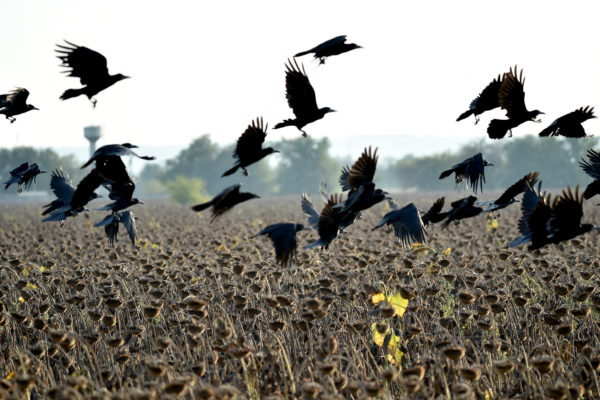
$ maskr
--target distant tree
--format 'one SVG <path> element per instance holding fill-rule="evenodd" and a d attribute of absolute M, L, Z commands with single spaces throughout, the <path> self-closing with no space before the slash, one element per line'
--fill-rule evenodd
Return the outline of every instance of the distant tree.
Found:
<path fill-rule="evenodd" d="M 187 205 L 207 201 L 209 198 L 208 194 L 204 191 L 204 183 L 201 179 L 195 178 L 191 178 L 180 175 L 169 181 L 165 185 L 175 203 Z"/>

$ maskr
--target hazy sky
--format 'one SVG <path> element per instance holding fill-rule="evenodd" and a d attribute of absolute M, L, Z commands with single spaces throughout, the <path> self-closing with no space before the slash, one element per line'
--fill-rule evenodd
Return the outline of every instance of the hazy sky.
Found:
<path fill-rule="evenodd" d="M 501 110 L 486 114 L 476 127 L 471 119 L 457 123 L 456 118 L 494 77 L 516 64 L 524 68 L 527 107 L 546 111 L 542 124 L 526 123 L 514 131 L 515 135 L 537 132 L 558 116 L 585 105 L 600 106 L 600 58 L 597 20 L 600 9 L 599 1 L 294 1 L 163 1 L 3 0 L 0 15 L 0 93 L 20 85 L 30 90 L 29 102 L 42 109 L 18 117 L 14 125 L 0 118 L 0 145 L 85 146 L 81 128 L 88 124 L 102 124 L 105 135 L 103 143 L 126 141 L 142 145 L 184 145 L 203 133 L 210 133 L 218 143 L 233 142 L 253 118 L 263 115 L 270 126 L 293 115 L 285 100 L 284 65 L 288 57 L 341 33 L 364 48 L 330 59 L 321 67 L 308 56 L 300 58 L 316 91 L 318 104 L 339 110 L 306 128 L 310 136 L 401 135 L 407 134 L 437 137 L 478 138 L 487 136 L 485 132 L 490 117 L 503 117 Z M 79 80 L 63 76 L 53 49 L 63 38 L 98 51 L 108 58 L 109 72 L 132 76 L 99 94 L 96 110 L 84 96 L 63 102 L 57 99 L 65 89 L 80 87 Z M 294 127 L 269 131 L 268 139 L 299 137 Z M 599 120 L 590 120 L 584 125 L 588 133 L 600 134 Z M 388 154 L 398 149 L 381 149 Z"/>

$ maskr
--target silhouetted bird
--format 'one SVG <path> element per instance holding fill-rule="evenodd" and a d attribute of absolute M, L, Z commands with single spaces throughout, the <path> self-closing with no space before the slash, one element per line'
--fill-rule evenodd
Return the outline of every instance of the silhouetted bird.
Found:
<path fill-rule="evenodd" d="M 267 235 L 271 240 L 275 249 L 276 261 L 282 266 L 289 266 L 295 257 L 297 248 L 296 233 L 304 229 L 303 224 L 285 223 L 277 223 L 266 227 L 256 235 L 252 236 Z"/>
<path fill-rule="evenodd" d="M 491 166 L 495 165 L 484 160 L 481 153 L 478 153 L 472 157 L 465 160 L 458 164 L 453 165 L 450 169 L 444 171 L 440 174 L 439 179 L 443 179 L 449 176 L 453 173 L 455 173 L 455 182 L 457 186 L 464 180 L 468 188 L 469 184 L 474 192 L 477 193 L 478 187 L 481 192 L 482 190 L 482 186 L 485 181 L 485 175 L 484 168 L 487 166 Z"/>
<path fill-rule="evenodd" d="M 596 118 L 593 112 L 595 108 L 588 106 L 582 107 L 574 111 L 560 117 L 554 121 L 546 128 L 539 133 L 539 137 L 557 136 L 561 135 L 567 137 L 576 138 L 587 137 L 586 132 L 581 124 L 585 121 L 592 118 Z"/>
<path fill-rule="evenodd" d="M 9 188 L 13 184 L 17 183 L 17 192 L 20 193 L 22 192 L 23 188 L 28 189 L 30 188 L 31 184 L 35 182 L 37 175 L 46 172 L 40 170 L 36 162 L 30 165 L 26 162 L 9 172 L 11 177 L 8 181 L 4 182 L 5 186 L 5 190 Z"/>
<path fill-rule="evenodd" d="M 139 147 L 129 143 L 124 143 L 122 144 L 115 144 L 105 145 L 99 148 L 94 152 L 92 156 L 81 168 L 84 168 L 88 166 L 93 162 L 103 157 L 112 156 L 124 156 L 128 155 L 137 157 L 144 160 L 154 160 L 157 158 L 153 156 L 140 156 L 131 149 Z"/>
<path fill-rule="evenodd" d="M 301 131 L 304 137 L 308 136 L 302 128 L 306 125 L 322 118 L 325 114 L 336 111 L 328 107 L 319 108 L 317 105 L 315 92 L 305 72 L 303 67 L 300 69 L 295 58 L 293 62 L 289 60 L 286 66 L 286 96 L 289 106 L 292 110 L 296 118 L 294 119 L 287 119 L 274 126 L 274 130 L 288 126 L 294 126 Z"/>
<path fill-rule="evenodd" d="M 579 164 L 586 174 L 594 179 L 586 188 L 583 194 L 584 199 L 589 199 L 594 196 L 600 193 L 600 154 L 592 149 L 588 149 L 587 154 L 588 160 L 581 160 Z"/>
<path fill-rule="evenodd" d="M 101 226 L 105 226 L 105 232 L 109 240 L 109 245 L 113 248 L 118 238 L 119 224 L 123 224 L 129 236 L 132 245 L 135 245 L 137 238 L 137 232 L 134 214 L 129 211 L 122 212 L 118 212 L 109 214 L 101 221 L 94 225 L 96 227 Z"/>
<path fill-rule="evenodd" d="M 490 212 L 500 210 L 516 202 L 515 197 L 524 192 L 525 188 L 534 186 L 538 180 L 539 172 L 533 172 L 526 175 L 512 185 L 497 199 L 493 201 L 477 201 L 475 205 L 482 206 L 489 206 L 483 211 Z"/>
<path fill-rule="evenodd" d="M 332 194 L 320 214 L 318 220 L 317 228 L 319 239 L 315 242 L 304 247 L 304 249 L 308 249 L 320 246 L 326 250 L 327 250 L 331 242 L 337 237 L 342 217 L 341 213 L 335 210 L 334 206 L 342 202 L 342 196 L 337 194 Z"/>
<path fill-rule="evenodd" d="M 427 233 L 426 231 L 418 209 L 413 203 L 410 203 L 402 208 L 388 212 L 376 226 L 371 229 L 375 230 L 385 225 L 392 225 L 396 236 L 404 247 L 409 247 L 413 242 L 420 243 L 424 243 Z"/>
<path fill-rule="evenodd" d="M 242 202 L 260 197 L 250 192 L 240 192 L 241 183 L 226 188 L 220 193 L 214 197 L 211 201 L 193 206 L 191 210 L 198 212 L 212 206 L 211 217 L 211 221 L 212 223 L 215 219 L 231 209 L 236 205 Z"/>
<path fill-rule="evenodd" d="M 111 86 L 119 81 L 130 77 L 121 74 L 111 75 L 108 73 L 107 60 L 103 55 L 86 47 L 75 45 L 65 40 L 66 45 L 57 44 L 58 49 L 55 51 L 60 54 L 56 57 L 62 61 L 62 66 L 70 69 L 63 72 L 72 77 L 80 78 L 80 82 L 84 87 L 77 89 L 67 89 L 59 99 L 64 100 L 82 95 L 86 95 L 95 108 L 97 100 L 93 97 L 101 91 Z"/>
<path fill-rule="evenodd" d="M 512 248 L 529 242 L 528 250 L 538 249 L 548 244 L 555 243 L 571 239 L 581 234 L 600 228 L 591 224 L 580 224 L 583 213 L 582 207 L 583 197 L 579 195 L 577 186 L 573 193 L 568 186 L 567 191 L 563 190 L 561 195 L 552 199 L 550 194 L 540 194 L 540 184 L 537 191 L 531 187 L 527 187 L 523 196 L 522 209 L 522 216 L 519 222 L 519 231 L 522 235 L 509 244 Z"/>
<path fill-rule="evenodd" d="M 514 72 L 511 68 L 508 73 L 504 74 L 499 94 L 499 100 L 501 108 L 506 110 L 506 116 L 509 118 L 505 120 L 493 119 L 488 126 L 487 132 L 490 138 L 495 139 L 502 139 L 509 131 L 512 137 L 512 129 L 528 121 L 541 122 L 535 118 L 544 113 L 538 110 L 529 111 L 526 107 L 524 99 L 525 95 L 523 86 L 524 82 L 521 69 L 519 76 L 517 78 L 517 68 L 515 65 Z"/>
<path fill-rule="evenodd" d="M 242 168 L 244 176 L 248 176 L 248 171 L 245 169 L 250 165 L 275 152 L 280 152 L 270 147 L 266 148 L 262 148 L 266 135 L 266 131 L 267 127 L 263 125 L 263 120 L 262 117 L 252 122 L 238 139 L 233 155 L 233 157 L 237 160 L 232 168 L 226 171 L 222 176 L 226 176 L 231 175 L 236 172 L 238 168 Z"/>
<path fill-rule="evenodd" d="M 76 189 L 71 183 L 68 174 L 61 169 L 54 170 L 51 175 L 50 186 L 57 199 L 48 204 L 44 205 L 45 209 L 42 215 L 47 215 L 71 203 L 71 201 Z M 56 215 L 50 219 L 44 219 L 44 221 L 51 220 L 56 220 L 61 221 L 68 216 L 64 213 Z M 88 201 L 101 197 L 101 196 L 94 192 L 92 192 Z M 75 215 L 80 212 L 84 211 L 83 206 L 77 210 L 73 210 L 72 215 Z"/>
<path fill-rule="evenodd" d="M 499 93 L 502 82 L 500 74 L 499 76 L 486 86 L 476 99 L 474 99 L 471 103 L 468 110 L 460 115 L 457 119 L 457 121 L 463 120 L 471 115 L 475 116 L 475 124 L 479 123 L 479 115 L 487 111 L 500 107 L 499 97 Z"/>
<path fill-rule="evenodd" d="M 483 212 L 483 209 L 474 205 L 474 204 L 477 199 L 475 196 L 470 196 L 451 203 L 452 209 L 447 212 L 446 218 L 443 224 L 442 223 L 442 228 L 446 228 L 452 221 L 458 222 L 460 220 L 473 217 L 478 215 Z"/>
<path fill-rule="evenodd" d="M 445 196 L 437 199 L 427 212 L 422 214 L 421 218 L 425 226 L 436 223 L 440 222 L 447 217 L 447 212 L 440 212 L 443 208 L 445 200 Z"/>
<path fill-rule="evenodd" d="M 26 89 L 18 87 L 7 94 L 0 95 L 0 114 L 4 114 L 7 120 L 8 118 L 11 124 L 17 119 L 14 116 L 33 110 L 40 110 L 32 105 L 26 103 L 29 93 Z"/>
<path fill-rule="evenodd" d="M 307 194 L 303 193 L 301 197 L 301 207 L 308 220 L 309 225 L 314 229 L 318 231 L 319 212 L 317 212 Z M 345 228 L 353 224 L 356 219 L 360 217 L 360 213 L 348 212 L 342 212 L 341 208 L 344 204 L 343 202 L 334 206 L 334 211 L 340 216 L 339 229 L 340 232 L 345 232 Z M 322 192 L 326 203 L 328 200 L 329 195 Z"/>
<path fill-rule="evenodd" d="M 346 43 L 346 35 L 341 35 L 326 41 L 311 49 L 303 52 L 298 53 L 293 57 L 299 57 L 303 56 L 307 54 L 314 53 L 314 58 L 319 60 L 320 64 L 324 64 L 327 57 L 344 53 L 362 47 L 358 45 L 353 43 Z"/>

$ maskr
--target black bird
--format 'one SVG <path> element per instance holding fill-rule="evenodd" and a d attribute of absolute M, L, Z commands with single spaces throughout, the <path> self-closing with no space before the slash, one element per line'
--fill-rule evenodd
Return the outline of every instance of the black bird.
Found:
<path fill-rule="evenodd" d="M 468 196 L 468 197 L 461 199 L 451 203 L 452 209 L 447 212 L 446 218 L 443 224 L 442 223 L 442 228 L 446 228 L 453 220 L 457 222 L 460 220 L 473 217 L 478 215 L 483 212 L 483 209 L 474 205 L 477 198 L 474 196 Z"/>
<path fill-rule="evenodd" d="M 97 101 L 94 96 L 103 90 L 111 86 L 117 82 L 130 77 L 121 74 L 111 75 L 108 73 L 107 60 L 103 55 L 86 47 L 76 45 L 65 40 L 66 45 L 57 44 L 56 52 L 60 55 L 56 56 L 62 61 L 62 67 L 71 68 L 63 72 L 68 74 L 68 76 L 80 78 L 80 82 L 84 87 L 77 89 L 67 89 L 59 99 L 64 100 L 82 95 L 86 95 L 95 108 Z"/>
<path fill-rule="evenodd" d="M 299 67 L 295 58 L 293 62 L 289 60 L 286 66 L 286 96 L 289 106 L 292 110 L 296 118 L 294 119 L 287 119 L 274 126 L 274 130 L 288 126 L 294 126 L 301 131 L 304 137 L 308 136 L 302 128 L 306 125 L 322 118 L 325 114 L 336 111 L 328 107 L 319 108 L 317 105 L 315 92 L 304 70 Z"/>
<path fill-rule="evenodd" d="M 56 220 L 62 221 L 68 216 L 64 213 L 52 214 L 55 211 L 62 208 L 70 203 L 72 199 L 76 189 L 71 183 L 68 174 L 61 169 L 54 170 L 51 175 L 50 186 L 57 199 L 48 204 L 44 205 L 45 209 L 42 215 L 46 215 L 50 214 L 52 215 L 43 221 Z M 101 197 L 101 196 L 94 192 L 92 192 L 88 201 Z M 75 210 L 70 214 L 75 215 L 80 212 L 85 211 L 83 207 Z"/>
<path fill-rule="evenodd" d="M 35 182 L 37 175 L 45 172 L 46 171 L 41 171 L 37 163 L 30 164 L 26 162 L 9 172 L 11 177 L 8 181 L 4 182 L 5 186 L 5 190 L 9 188 L 13 184 L 17 183 L 17 192 L 20 193 L 22 192 L 23 188 L 28 189 L 30 188 L 31 184 Z"/>
<path fill-rule="evenodd" d="M 93 162 L 104 157 L 111 156 L 127 156 L 125 155 L 135 156 L 141 159 L 148 160 L 153 160 L 157 159 L 153 156 L 140 156 L 131 149 L 136 148 L 139 146 L 128 143 L 124 143 L 122 144 L 115 144 L 105 145 L 99 148 L 94 152 L 92 156 L 81 168 L 84 168 L 88 166 Z"/>
<path fill-rule="evenodd" d="M 425 226 L 436 223 L 440 222 L 447 217 L 447 212 L 440 212 L 443 208 L 445 200 L 445 196 L 437 199 L 427 212 L 422 214 L 421 218 Z"/>
<path fill-rule="evenodd" d="M 220 216 L 231 209 L 236 205 L 242 202 L 256 198 L 260 198 L 259 196 L 248 192 L 240 192 L 241 183 L 226 188 L 212 199 L 211 201 L 193 206 L 191 210 L 198 212 L 212 206 L 211 217 L 211 222 L 215 221 Z"/>
<path fill-rule="evenodd" d="M 586 188 L 583 194 L 583 198 L 587 200 L 596 195 L 600 193 L 600 154 L 592 149 L 588 149 L 587 154 L 588 160 L 581 160 L 579 164 L 586 174 L 594 179 Z"/>
<path fill-rule="evenodd" d="M 14 116 L 33 110 L 40 110 L 32 105 L 26 103 L 29 93 L 26 89 L 18 87 L 7 94 L 0 95 L 0 114 L 4 114 L 7 120 L 9 118 L 10 123 L 14 123 L 16 119 Z"/>
<path fill-rule="evenodd" d="M 135 245 L 137 238 L 137 232 L 135 220 L 136 218 L 132 212 L 128 211 L 122 212 L 115 212 L 108 215 L 101 221 L 94 225 L 95 227 L 104 226 L 105 228 L 105 232 L 109 240 L 109 245 L 113 248 L 118 238 L 119 224 L 123 224 L 130 238 L 132 245 Z"/>
<path fill-rule="evenodd" d="M 318 231 L 318 227 L 319 215 L 307 194 L 303 193 L 301 197 L 301 207 L 308 220 L 309 225 L 314 229 Z M 345 228 L 353 224 L 356 219 L 360 217 L 360 213 L 348 212 L 342 212 L 339 207 L 343 207 L 344 203 L 343 202 L 334 206 L 334 210 L 339 216 L 341 218 L 339 222 L 339 232 L 345 232 Z M 327 202 L 329 195 L 325 195 L 325 202 Z"/>
<path fill-rule="evenodd" d="M 539 137 L 557 136 L 561 135 L 567 137 L 576 138 L 587 137 L 586 132 L 581 124 L 585 121 L 592 118 L 597 118 L 594 114 L 594 108 L 589 106 L 583 107 L 560 117 L 554 121 L 546 128 L 539 133 Z"/>
<path fill-rule="evenodd" d="M 499 76 L 486 86 L 476 99 L 474 99 L 471 103 L 468 110 L 461 114 L 457 119 L 457 121 L 463 120 L 471 115 L 475 116 L 475 124 L 479 123 L 479 115 L 487 111 L 500 107 L 499 97 L 499 93 L 502 82 L 500 74 Z"/>
<path fill-rule="evenodd" d="M 327 57 L 344 53 L 362 47 L 358 45 L 353 43 L 346 43 L 346 35 L 341 35 L 326 41 L 311 49 L 303 52 L 298 53 L 293 57 L 300 57 L 310 53 L 314 53 L 314 58 L 319 60 L 320 64 L 324 64 Z"/>
<path fill-rule="evenodd" d="M 330 244 L 337 236 L 340 229 L 340 223 L 342 219 L 342 214 L 334 209 L 334 206 L 342 202 L 342 195 L 332 194 L 320 214 L 318 219 L 317 228 L 319 239 L 315 242 L 304 247 L 304 249 L 308 249 L 320 246 L 326 250 L 327 250 Z M 309 224 L 311 221 L 309 217 Z"/>
<path fill-rule="evenodd" d="M 427 233 L 426 231 L 418 209 L 412 202 L 405 206 L 405 207 L 388 212 L 376 226 L 371 229 L 375 230 L 385 225 L 392 225 L 396 236 L 404 247 L 409 247 L 413 242 L 420 243 L 424 243 Z"/>
<path fill-rule="evenodd" d="M 533 187 L 538 180 L 539 172 L 533 172 L 526 175 L 508 188 L 500 197 L 493 201 L 477 201 L 475 205 L 482 206 L 489 206 L 483 211 L 488 212 L 493 212 L 507 207 L 517 201 L 515 197 L 524 192 L 528 186 Z"/>
<path fill-rule="evenodd" d="M 582 205 L 583 197 L 578 192 L 578 186 L 573 193 L 570 187 L 562 191 L 561 195 L 552 199 L 550 194 L 542 194 L 538 185 L 537 191 L 531 187 L 526 188 L 522 204 L 522 216 L 519 222 L 519 230 L 522 235 L 509 244 L 512 248 L 529 242 L 528 250 L 538 249 L 548 244 L 555 243 L 571 239 L 581 234 L 600 229 L 600 227 L 590 224 L 580 224 L 583 213 Z"/>
<path fill-rule="evenodd" d="M 499 94 L 499 100 L 501 108 L 506 110 L 506 116 L 509 118 L 504 120 L 493 119 L 488 126 L 487 132 L 490 138 L 495 139 L 502 139 L 509 130 L 512 137 L 512 129 L 528 121 L 541 122 L 535 118 L 544 113 L 538 110 L 529 111 L 526 107 L 524 99 L 525 95 L 523 85 L 524 85 L 523 70 L 517 77 L 517 68 L 515 65 L 514 72 L 511 68 L 509 72 L 504 74 Z"/>
<path fill-rule="evenodd" d="M 465 160 L 458 164 L 453 165 L 450 169 L 444 171 L 440 174 L 439 179 L 443 179 L 449 176 L 453 173 L 455 173 L 455 182 L 457 186 L 464 180 L 468 187 L 470 185 L 475 194 L 478 189 L 482 192 L 482 186 L 485 181 L 485 175 L 484 168 L 487 166 L 492 166 L 495 165 L 483 159 L 482 153 L 478 153 L 475 155 Z"/>
<path fill-rule="evenodd" d="M 248 171 L 245 169 L 250 165 L 275 152 L 280 152 L 272 148 L 273 147 L 262 148 L 266 135 L 266 130 L 268 125 L 264 126 L 262 117 L 252 122 L 238 139 L 233 155 L 233 157 L 237 160 L 232 168 L 226 171 L 222 176 L 226 176 L 231 175 L 236 172 L 238 168 L 242 168 L 244 176 L 248 176 Z"/>
<path fill-rule="evenodd" d="M 282 266 L 290 266 L 296 254 L 297 248 L 296 233 L 303 230 L 304 226 L 301 224 L 287 223 L 277 223 L 266 227 L 253 237 L 261 235 L 267 235 L 271 240 L 275 249 L 276 261 Z"/>

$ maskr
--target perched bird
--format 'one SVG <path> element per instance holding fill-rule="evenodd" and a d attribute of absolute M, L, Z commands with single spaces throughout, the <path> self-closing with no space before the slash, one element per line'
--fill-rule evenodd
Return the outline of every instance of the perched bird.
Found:
<path fill-rule="evenodd" d="M 313 243 L 304 247 L 304 249 L 308 249 L 320 246 L 326 250 L 327 250 L 331 242 L 337 237 L 340 227 L 340 223 L 342 219 L 342 215 L 334 209 L 334 206 L 342 202 L 342 195 L 332 194 L 320 214 L 318 219 L 317 228 L 319 239 Z"/>
<path fill-rule="evenodd" d="M 587 200 L 596 195 L 600 193 L 600 154 L 592 149 L 588 149 L 587 154 L 588 160 L 581 160 L 579 164 L 586 174 L 594 179 L 586 188 L 583 194 L 583 198 Z"/>
<path fill-rule="evenodd" d="M 325 114 L 336 111 L 328 107 L 319 108 L 317 105 L 315 92 L 304 70 L 299 67 L 296 60 L 292 61 L 288 60 L 288 65 L 286 65 L 286 96 L 289 106 L 292 110 L 296 118 L 294 119 L 287 119 L 274 126 L 274 130 L 288 126 L 294 126 L 301 131 L 304 137 L 308 136 L 302 128 L 308 124 L 323 118 Z"/>
<path fill-rule="evenodd" d="M 409 247 L 414 242 L 419 243 L 423 243 L 427 234 L 426 230 L 418 209 L 413 203 L 409 203 L 409 204 L 399 209 L 388 212 L 377 225 L 372 228 L 373 231 L 385 225 L 392 225 L 396 236 L 404 247 Z"/>
<path fill-rule="evenodd" d="M 231 209 L 236 205 L 242 202 L 260 197 L 250 192 L 240 192 L 241 183 L 226 188 L 212 199 L 211 201 L 193 206 L 191 210 L 198 212 L 212 206 L 211 217 L 211 222 L 215 221 L 220 216 Z"/>
<path fill-rule="evenodd" d="M 80 82 L 84 87 L 77 89 L 67 89 L 59 99 L 64 100 L 82 95 L 86 95 L 95 108 L 97 101 L 94 96 L 103 90 L 111 86 L 117 82 L 130 77 L 121 74 L 111 75 L 108 73 L 107 60 L 103 55 L 86 47 L 76 45 L 65 40 L 66 45 L 57 44 L 56 52 L 60 55 L 56 56 L 63 62 L 61 66 L 70 69 L 63 71 L 69 75 L 67 76 L 80 78 Z"/>
<path fill-rule="evenodd" d="M 290 266 L 296 254 L 297 248 L 296 233 L 303 230 L 304 228 L 303 224 L 285 223 L 277 223 L 266 227 L 253 237 L 261 235 L 267 235 L 271 240 L 275 249 L 276 261 L 282 266 Z"/>
<path fill-rule="evenodd" d="M 486 86 L 476 99 L 474 99 L 471 103 L 468 110 L 461 114 L 456 120 L 459 121 L 467 118 L 472 114 L 475 118 L 475 124 L 479 123 L 479 115 L 487 111 L 500 107 L 499 97 L 499 93 L 502 82 L 500 74 L 499 76 Z"/>
<path fill-rule="evenodd" d="M 5 186 L 5 190 L 9 188 L 13 184 L 17 183 L 17 192 L 20 194 L 25 186 L 25 189 L 29 189 L 32 183 L 35 182 L 37 175 L 45 172 L 46 171 L 41 171 L 37 163 L 30 164 L 26 162 L 9 172 L 11 176 L 8 181 L 4 182 Z"/>
<path fill-rule="evenodd" d="M 495 200 L 493 201 L 477 201 L 475 205 L 482 206 L 489 206 L 483 211 L 488 212 L 496 211 L 507 207 L 517 201 L 515 197 L 524 192 L 527 186 L 534 186 L 538 180 L 539 172 L 533 172 L 526 175 L 512 185 Z"/>
<path fill-rule="evenodd" d="M 600 229 L 600 227 L 590 224 L 580 224 L 583 213 L 582 205 L 583 196 L 578 193 L 578 186 L 573 193 L 570 187 L 562 191 L 561 195 L 552 199 L 550 194 L 541 194 L 540 189 L 541 183 L 536 190 L 528 186 L 525 190 L 522 205 L 522 216 L 519 222 L 519 232 L 523 235 L 509 243 L 512 248 L 529 242 L 528 250 L 538 249 L 548 244 L 555 243 L 571 239 L 581 234 Z"/>
<path fill-rule="evenodd" d="M 238 168 L 242 168 L 244 176 L 249 176 L 246 167 L 252 164 L 271 154 L 279 151 L 272 148 L 273 147 L 262 148 L 266 135 L 267 126 L 263 125 L 263 120 L 262 117 L 252 122 L 238 139 L 233 155 L 234 158 L 237 159 L 233 167 L 225 172 L 222 176 L 226 176 L 231 175 L 236 172 Z"/>
<path fill-rule="evenodd" d="M 502 139 L 509 131 L 512 137 L 512 129 L 528 121 L 541 122 L 535 118 L 544 113 L 538 110 L 529 111 L 526 107 L 524 99 L 525 95 L 523 85 L 524 85 L 523 70 L 517 77 L 517 68 L 515 65 L 514 72 L 511 68 L 508 73 L 505 73 L 502 82 L 499 93 L 499 100 L 501 108 L 505 110 L 508 118 L 503 120 L 493 119 L 488 126 L 487 132 L 490 138 L 495 139 Z"/>
<path fill-rule="evenodd" d="M 592 118 L 597 118 L 594 114 L 594 108 L 589 106 L 583 107 L 560 117 L 554 121 L 546 128 L 539 133 L 539 137 L 557 136 L 561 135 L 567 137 L 576 138 L 587 137 L 586 132 L 581 124 L 585 121 Z"/>
<path fill-rule="evenodd" d="M 84 168 L 88 166 L 93 162 L 105 157 L 112 156 L 119 156 L 119 157 L 128 155 L 137 157 L 144 160 L 154 160 L 157 158 L 153 156 L 140 156 L 131 149 L 139 147 L 129 143 L 124 143 L 122 144 L 115 144 L 105 145 L 99 148 L 95 151 L 91 157 L 81 168 Z"/>
<path fill-rule="evenodd" d="M 25 104 L 30 93 L 26 89 L 18 87 L 7 94 L 0 95 L 0 114 L 4 114 L 6 118 L 12 123 L 14 123 L 16 119 L 14 116 L 33 110 L 39 110 L 38 108 L 30 104 Z"/>
<path fill-rule="evenodd" d="M 468 196 L 468 197 L 458 200 L 450 204 L 452 208 L 449 212 L 448 210 L 446 218 L 441 228 L 445 228 L 453 221 L 457 222 L 460 220 L 473 217 L 478 215 L 483 212 L 483 209 L 474 205 L 477 198 L 474 196 Z"/>
<path fill-rule="evenodd" d="M 440 222 L 447 217 L 447 212 L 442 212 L 445 200 L 445 196 L 437 199 L 427 212 L 421 214 L 421 218 L 425 226 L 436 223 Z"/>
<path fill-rule="evenodd" d="M 298 53 L 293 57 L 299 57 L 303 56 L 307 54 L 314 53 L 314 58 L 319 60 L 320 64 L 324 64 L 327 57 L 341 54 L 362 47 L 358 45 L 353 43 L 346 43 L 346 35 L 341 35 L 328 40 L 309 50 Z"/>
<path fill-rule="evenodd" d="M 109 245 L 113 248 L 118 238 L 119 224 L 123 224 L 130 238 L 132 245 L 135 245 L 137 238 L 137 232 L 135 220 L 136 218 L 132 212 L 128 211 L 122 212 L 115 212 L 108 215 L 102 220 L 94 225 L 95 227 L 104 226 L 106 234 L 109 240 Z"/>
<path fill-rule="evenodd" d="M 439 179 L 443 179 L 449 176 L 453 173 L 455 174 L 455 182 L 457 186 L 464 180 L 468 187 L 470 185 L 475 194 L 478 189 L 482 192 L 482 187 L 485 182 L 485 175 L 484 168 L 487 166 L 492 166 L 495 165 L 483 159 L 482 153 L 477 153 L 477 154 L 459 163 L 454 165 L 449 169 L 444 171 L 440 174 Z"/>
<path fill-rule="evenodd" d="M 44 205 L 45 209 L 42 215 L 47 215 L 71 203 L 71 201 L 76 189 L 70 182 L 68 174 L 60 168 L 53 171 L 51 174 L 50 186 L 57 199 L 48 204 Z M 51 220 L 57 220 L 61 221 L 68 216 L 64 213 L 56 214 L 52 219 L 44 219 L 44 221 Z M 88 202 L 101 196 L 94 192 L 91 192 Z M 84 211 L 83 206 L 78 209 L 73 211 L 71 215 L 75 215 L 80 212 Z"/>

